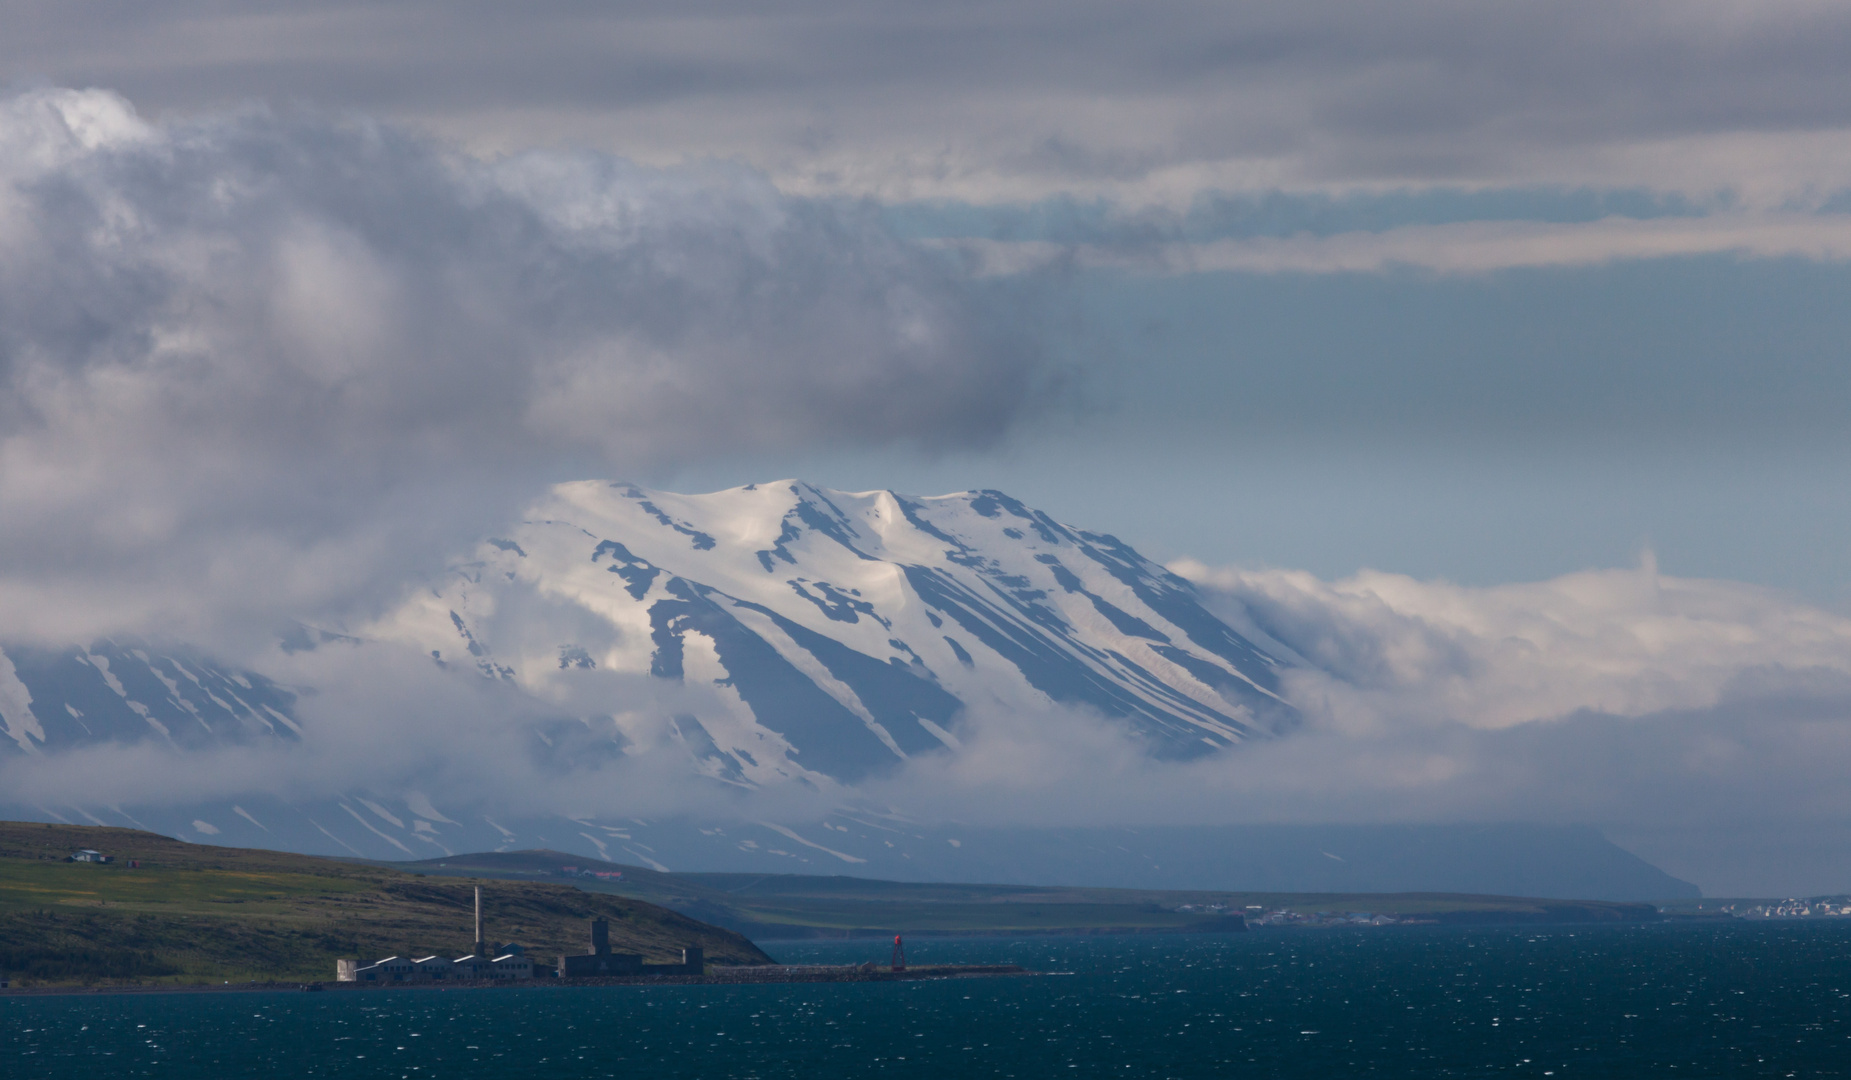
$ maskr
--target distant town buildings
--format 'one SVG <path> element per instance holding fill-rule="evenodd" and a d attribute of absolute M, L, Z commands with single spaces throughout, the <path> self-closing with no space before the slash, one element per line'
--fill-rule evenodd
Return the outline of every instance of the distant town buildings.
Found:
<path fill-rule="evenodd" d="M 1290 926 L 1313 927 L 1344 926 L 1381 926 L 1431 921 L 1369 912 L 1335 912 L 1325 911 L 1303 913 L 1288 909 L 1263 910 L 1260 914 L 1245 916 L 1249 926 Z"/>
<path fill-rule="evenodd" d="M 1722 906 L 1719 910 L 1739 918 L 1756 919 L 1838 917 L 1851 916 L 1851 897 L 1838 896 L 1807 899 L 1788 899 L 1780 902 L 1742 905 L 1732 904 Z"/>

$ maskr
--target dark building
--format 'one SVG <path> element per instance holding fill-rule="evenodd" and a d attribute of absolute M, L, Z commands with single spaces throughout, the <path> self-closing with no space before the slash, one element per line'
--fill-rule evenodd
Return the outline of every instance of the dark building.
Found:
<path fill-rule="evenodd" d="M 610 951 L 608 921 L 602 918 L 595 918 L 590 921 L 591 951 L 586 954 L 560 956 L 558 974 L 563 978 L 638 975 L 704 975 L 704 950 L 699 947 L 684 948 L 682 962 L 678 964 L 644 964 L 640 954 L 614 953 Z"/>
<path fill-rule="evenodd" d="M 617 954 L 610 951 L 607 919 L 595 918 L 590 921 L 591 949 L 588 954 L 560 956 L 558 968 L 559 976 L 563 978 L 626 975 L 642 974 L 642 958 L 640 954 Z"/>

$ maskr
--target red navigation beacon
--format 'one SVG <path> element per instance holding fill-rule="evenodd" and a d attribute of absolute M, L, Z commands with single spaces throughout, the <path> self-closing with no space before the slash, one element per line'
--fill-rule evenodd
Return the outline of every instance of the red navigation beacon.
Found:
<path fill-rule="evenodd" d="M 896 972 L 904 972 L 906 968 L 906 963 L 901 936 L 896 934 L 894 940 L 891 964 L 891 971 Z"/>

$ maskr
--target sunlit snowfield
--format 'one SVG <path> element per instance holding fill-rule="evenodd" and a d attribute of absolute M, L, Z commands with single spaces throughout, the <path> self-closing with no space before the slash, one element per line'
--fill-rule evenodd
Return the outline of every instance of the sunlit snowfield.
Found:
<path fill-rule="evenodd" d="M 1851 923 L 1782 924 L 1528 930 L 1397 929 L 1257 932 L 1238 936 L 911 941 L 915 962 L 1008 960 L 1058 976 L 887 984 L 164 995 L 111 995 L 0 999 L 0 1061 L 8 1078 L 126 1076 L 1072 1077 L 1637 1076 L 1834 1076 L 1851 1074 Z M 771 945 L 781 961 L 840 962 L 885 958 L 883 942 Z"/>

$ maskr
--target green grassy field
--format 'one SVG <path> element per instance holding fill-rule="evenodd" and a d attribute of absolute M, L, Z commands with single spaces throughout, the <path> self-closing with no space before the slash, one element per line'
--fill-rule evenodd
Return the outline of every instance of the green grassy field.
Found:
<path fill-rule="evenodd" d="M 473 884 L 483 884 L 487 932 L 493 941 L 521 943 L 537 959 L 586 950 L 587 920 L 596 915 L 610 919 L 613 948 L 658 961 L 676 961 L 685 946 L 701 946 L 716 963 L 768 963 L 769 958 L 742 936 L 638 899 L 581 890 L 565 883 L 429 876 L 419 871 L 275 852 L 194 845 L 136 830 L 0 822 L 0 969 L 26 985 L 50 983 L 302 981 L 331 979 L 339 956 L 372 960 L 389 955 L 465 955 L 472 947 Z M 64 863 L 73 850 L 87 847 L 115 856 L 113 864 Z"/>
<path fill-rule="evenodd" d="M 517 879 L 558 879 L 561 866 L 623 872 L 622 881 L 570 877 L 582 888 L 643 899 L 740 932 L 756 940 L 913 934 L 969 935 L 1058 933 L 1219 932 L 1240 928 L 1231 915 L 1286 908 L 1302 912 L 1368 912 L 1438 922 L 1598 922 L 1641 921 L 1659 917 L 1651 905 L 1428 893 L 1388 894 L 1299 894 L 889 882 L 842 876 L 670 873 L 544 851 L 478 854 L 396 865 L 434 874 L 495 874 Z"/>

